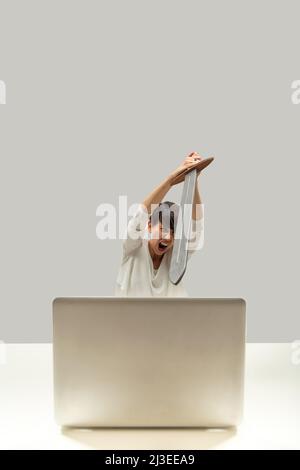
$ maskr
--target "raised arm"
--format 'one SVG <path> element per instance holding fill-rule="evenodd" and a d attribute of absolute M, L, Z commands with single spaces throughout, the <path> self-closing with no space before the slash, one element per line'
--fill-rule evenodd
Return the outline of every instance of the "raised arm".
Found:
<path fill-rule="evenodd" d="M 157 186 L 154 189 L 144 200 L 142 204 L 143 204 L 149 214 L 151 214 L 155 208 L 162 200 L 169 190 L 174 183 L 173 182 L 177 176 L 181 174 L 185 169 L 194 165 L 196 160 L 201 160 L 200 154 L 193 153 L 188 155 L 179 166 L 172 172 Z M 194 207 L 196 201 L 200 200 L 199 190 L 197 195 L 195 190 Z M 195 214 L 196 217 L 196 211 Z"/>
<path fill-rule="evenodd" d="M 143 204 L 149 214 L 151 214 L 155 208 L 162 200 L 171 187 L 170 178 L 166 177 L 160 184 L 154 188 L 152 192 L 144 199 Z"/>

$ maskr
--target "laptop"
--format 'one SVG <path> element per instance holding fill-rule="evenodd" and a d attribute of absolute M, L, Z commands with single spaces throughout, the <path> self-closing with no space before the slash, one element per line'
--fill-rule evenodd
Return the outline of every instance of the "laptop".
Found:
<path fill-rule="evenodd" d="M 56 298 L 53 302 L 54 405 L 56 422 L 62 426 L 89 428 L 94 427 L 216 427 L 221 428 L 238 425 L 242 419 L 245 350 L 246 302 L 242 299 L 216 299 L 153 297 L 144 298 L 130 297 Z"/>

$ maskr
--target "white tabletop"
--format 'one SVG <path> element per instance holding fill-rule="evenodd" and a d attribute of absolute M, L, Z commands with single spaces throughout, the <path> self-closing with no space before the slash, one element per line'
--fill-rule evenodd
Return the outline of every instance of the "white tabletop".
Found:
<path fill-rule="evenodd" d="M 20 344 L 0 345 L 0 449 L 144 449 L 279 449 L 300 449 L 300 365 L 295 361 L 291 344 L 258 344 L 247 344 L 246 359 L 245 408 L 243 424 L 235 430 L 167 429 L 134 429 L 62 430 L 55 423 L 53 417 L 52 368 L 52 344 Z"/>

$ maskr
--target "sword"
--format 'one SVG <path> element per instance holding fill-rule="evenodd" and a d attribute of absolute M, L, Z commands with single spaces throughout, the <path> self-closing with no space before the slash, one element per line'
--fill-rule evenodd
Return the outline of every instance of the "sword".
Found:
<path fill-rule="evenodd" d="M 179 212 L 181 219 L 179 226 L 177 220 L 177 226 L 175 231 L 175 235 L 172 256 L 169 271 L 169 278 L 172 283 L 176 285 L 178 284 L 184 275 L 186 270 L 188 256 L 187 247 L 190 236 L 192 216 L 193 203 L 198 171 L 203 169 L 213 161 L 213 158 L 209 158 L 201 161 L 196 168 L 189 171 L 186 174 L 184 178 L 184 183 L 180 205 L 181 211 Z"/>

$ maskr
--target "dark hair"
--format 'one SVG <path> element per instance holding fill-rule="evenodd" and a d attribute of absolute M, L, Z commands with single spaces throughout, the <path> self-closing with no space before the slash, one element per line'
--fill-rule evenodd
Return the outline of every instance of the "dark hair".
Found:
<path fill-rule="evenodd" d="M 158 205 L 154 210 L 152 214 L 150 215 L 149 220 L 154 225 L 159 222 L 163 224 L 169 224 L 172 231 L 175 232 L 178 215 L 179 207 L 175 202 L 165 201 L 158 204 Z"/>

